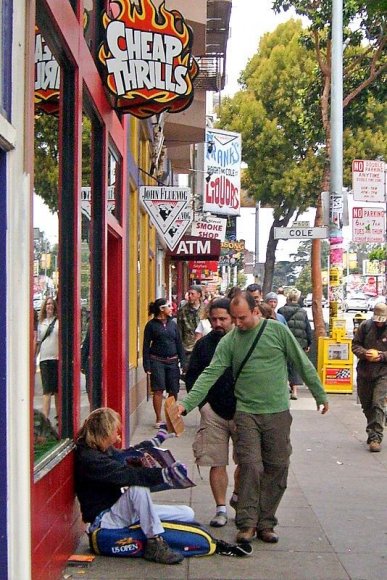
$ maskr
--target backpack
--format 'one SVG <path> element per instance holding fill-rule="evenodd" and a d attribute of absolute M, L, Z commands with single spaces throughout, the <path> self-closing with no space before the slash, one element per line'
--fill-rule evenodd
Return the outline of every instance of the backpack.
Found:
<path fill-rule="evenodd" d="M 220 540 L 216 540 L 203 526 L 196 522 L 188 523 L 173 521 L 163 521 L 162 524 L 165 531 L 163 537 L 170 547 L 185 557 L 202 556 L 212 555 L 216 553 L 231 556 L 247 556 L 252 554 L 252 547 L 248 544 L 229 544 Z M 117 529 L 111 529 L 99 528 L 89 533 L 89 542 L 91 551 L 99 555 L 121 557 L 143 557 L 146 544 L 146 537 L 142 531 L 139 524 L 135 524 L 128 527 Z"/>

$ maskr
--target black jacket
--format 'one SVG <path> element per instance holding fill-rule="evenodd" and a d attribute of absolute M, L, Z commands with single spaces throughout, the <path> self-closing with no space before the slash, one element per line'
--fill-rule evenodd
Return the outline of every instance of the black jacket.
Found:
<path fill-rule="evenodd" d="M 287 304 L 278 309 L 278 313 L 282 314 L 285 318 L 288 325 L 289 329 L 297 340 L 303 350 L 311 346 L 312 340 L 312 330 L 308 318 L 307 313 L 299 304 L 293 303 Z"/>
<path fill-rule="evenodd" d="M 180 333 L 176 323 L 170 316 L 164 325 L 160 319 L 154 318 L 147 322 L 144 330 L 143 351 L 143 365 L 145 372 L 151 371 L 150 364 L 150 356 L 151 354 L 161 358 L 166 358 L 178 355 L 179 360 L 182 367 L 185 363 L 185 353 Z"/>
<path fill-rule="evenodd" d="M 208 402 L 214 411 L 221 417 L 227 420 L 231 420 L 235 414 L 236 402 L 234 394 L 234 380 L 231 368 L 228 368 L 225 372 L 214 384 L 211 388 L 206 397 L 199 406 L 200 409 L 204 404 Z M 191 355 L 185 379 L 187 393 L 191 390 L 198 377 L 211 362 L 217 346 L 223 336 L 213 331 L 197 341 Z"/>
<path fill-rule="evenodd" d="M 387 323 L 378 328 L 372 320 L 368 320 L 361 323 L 354 335 L 352 343 L 352 351 L 358 357 L 357 370 L 358 376 L 367 379 L 374 380 L 383 377 L 387 378 Z M 366 351 L 369 349 L 377 349 L 381 356 L 381 362 L 371 362 L 366 359 Z"/>
<path fill-rule="evenodd" d="M 110 448 L 105 452 L 89 447 L 82 440 L 77 442 L 75 454 L 75 490 L 80 503 L 83 521 L 91 523 L 102 511 L 110 508 L 121 496 L 121 487 L 135 485 L 145 487 L 149 487 L 163 483 L 162 470 L 158 468 L 132 467 L 124 463 L 117 458 L 119 450 Z"/>

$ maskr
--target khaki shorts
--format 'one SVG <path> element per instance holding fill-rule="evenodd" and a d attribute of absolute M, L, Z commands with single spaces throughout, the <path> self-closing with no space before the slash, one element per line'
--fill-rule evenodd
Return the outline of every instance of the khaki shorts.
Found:
<path fill-rule="evenodd" d="M 197 465 L 202 466 L 225 466 L 229 464 L 229 441 L 231 437 L 234 444 L 236 438 L 235 421 L 228 421 L 222 418 L 213 411 L 208 402 L 200 410 L 201 416 L 200 427 L 196 434 L 193 444 L 193 450 Z M 233 453 L 234 462 L 236 463 L 235 454 Z"/>

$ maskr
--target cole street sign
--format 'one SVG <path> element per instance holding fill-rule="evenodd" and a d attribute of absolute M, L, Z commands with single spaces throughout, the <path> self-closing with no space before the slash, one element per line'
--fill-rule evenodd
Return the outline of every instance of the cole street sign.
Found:
<path fill-rule="evenodd" d="M 286 228 L 276 227 L 274 229 L 274 239 L 323 239 L 328 238 L 328 227 L 292 227 L 284 227 Z"/>

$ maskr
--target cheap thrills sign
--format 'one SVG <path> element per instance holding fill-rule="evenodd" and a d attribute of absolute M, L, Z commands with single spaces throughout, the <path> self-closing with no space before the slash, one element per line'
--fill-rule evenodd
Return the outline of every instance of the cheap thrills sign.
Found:
<path fill-rule="evenodd" d="M 35 70 L 34 95 L 35 109 L 43 111 L 50 114 L 56 114 L 59 109 L 60 83 L 60 69 L 59 65 L 45 41 L 42 35 L 36 27 L 35 29 Z"/>
<path fill-rule="evenodd" d="M 105 38 L 99 50 L 99 59 L 105 84 L 113 98 L 115 108 L 123 112 L 127 112 L 139 118 L 146 118 L 164 111 L 175 113 L 186 109 L 193 101 L 193 81 L 199 70 L 197 63 L 191 54 L 193 35 L 191 28 L 187 25 L 181 13 L 176 10 L 166 10 L 164 1 L 157 10 L 150 0 L 139 0 L 139 5 L 134 5 L 128 0 L 118 0 L 110 3 L 112 15 L 103 12 L 103 25 L 105 29 Z"/>

